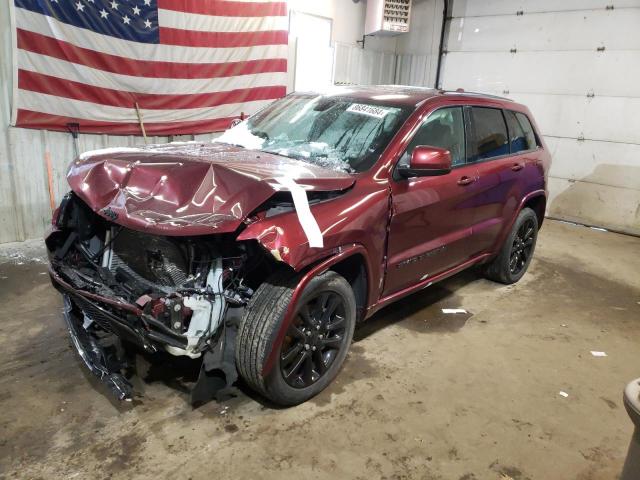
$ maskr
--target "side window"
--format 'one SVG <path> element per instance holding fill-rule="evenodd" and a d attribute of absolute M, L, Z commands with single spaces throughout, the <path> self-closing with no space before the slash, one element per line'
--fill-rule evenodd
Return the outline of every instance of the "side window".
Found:
<path fill-rule="evenodd" d="M 501 109 L 480 107 L 472 107 L 471 114 L 475 132 L 475 151 L 474 160 L 481 160 L 504 155 L 509 153 L 509 145 L 507 137 L 507 129 Z"/>
<path fill-rule="evenodd" d="M 507 121 L 509 136 L 510 150 L 512 154 L 531 149 L 530 148 L 524 130 L 518 121 L 514 112 L 510 111 L 505 111 L 504 113 Z"/>
<path fill-rule="evenodd" d="M 535 134 L 530 122 L 526 115 L 521 113 L 516 113 L 516 118 L 519 124 L 522 128 L 526 137 L 527 141 L 527 149 L 534 149 L 538 146 Z"/>
<path fill-rule="evenodd" d="M 464 125 L 462 107 L 451 107 L 440 109 L 434 112 L 425 120 L 416 133 L 399 161 L 399 165 L 408 167 L 413 149 L 417 146 L 433 146 L 446 149 L 451 153 L 452 163 L 453 167 L 465 163 L 465 142 Z"/>

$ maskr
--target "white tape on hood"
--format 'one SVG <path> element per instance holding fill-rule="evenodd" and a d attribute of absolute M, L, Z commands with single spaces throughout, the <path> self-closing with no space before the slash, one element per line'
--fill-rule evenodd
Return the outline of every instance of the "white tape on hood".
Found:
<path fill-rule="evenodd" d="M 323 237 L 317 222 L 310 210 L 307 195 L 304 189 L 291 178 L 287 177 L 279 177 L 274 179 L 281 185 L 289 190 L 292 196 L 299 221 L 308 239 L 310 247 L 323 248 Z"/>

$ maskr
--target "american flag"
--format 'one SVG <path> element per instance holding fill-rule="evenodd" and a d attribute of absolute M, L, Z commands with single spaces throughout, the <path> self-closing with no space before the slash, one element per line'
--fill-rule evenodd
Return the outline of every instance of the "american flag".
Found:
<path fill-rule="evenodd" d="M 78 123 L 81 132 L 121 134 L 141 134 L 136 103 L 148 134 L 163 135 L 213 132 L 226 129 L 240 114 L 250 115 L 286 93 L 287 63 L 287 7 L 284 1 L 229 0 L 14 0 L 13 18 L 15 25 L 17 82 L 14 82 L 15 95 L 13 124 L 19 127 L 66 130 L 69 124 Z"/>

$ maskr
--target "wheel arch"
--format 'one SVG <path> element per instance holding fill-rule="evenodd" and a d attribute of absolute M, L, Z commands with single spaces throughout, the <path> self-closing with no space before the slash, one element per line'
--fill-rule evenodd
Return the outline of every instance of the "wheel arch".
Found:
<path fill-rule="evenodd" d="M 356 300 L 357 318 L 358 322 L 364 320 L 368 305 L 368 301 L 371 296 L 369 281 L 371 277 L 365 256 L 360 252 L 356 252 L 332 265 L 329 269 L 343 276 L 351 286 Z"/>
<path fill-rule="evenodd" d="M 541 224 L 541 218 L 543 221 L 546 207 L 546 192 L 543 190 L 537 190 L 529 193 L 523 197 L 509 222 L 508 227 L 503 234 L 503 238 L 500 239 L 500 246 L 504 240 L 513 227 L 513 226 L 521 211 L 525 208 L 532 208 L 536 214 L 538 222 L 539 229 Z"/>
<path fill-rule="evenodd" d="M 543 192 L 539 192 L 531 196 L 525 198 L 518 212 L 525 208 L 530 208 L 536 213 L 538 224 L 538 229 L 542 226 L 544 219 L 546 208 L 546 196 Z"/>
<path fill-rule="evenodd" d="M 532 208 L 536 214 L 539 229 L 543 220 L 546 207 L 546 192 L 543 190 L 537 190 L 529 193 L 522 198 L 519 205 L 515 210 L 512 216 L 501 233 L 498 237 L 493 247 L 491 258 L 497 254 L 511 231 L 515 222 L 523 208 Z"/>
<path fill-rule="evenodd" d="M 358 292 L 354 289 L 359 320 L 364 318 L 372 291 L 372 284 L 371 269 L 367 252 L 364 246 L 360 244 L 353 244 L 338 248 L 338 253 L 317 262 L 306 269 L 295 288 L 285 314 L 283 321 L 275 334 L 271 350 L 267 356 L 262 369 L 262 374 L 267 375 L 273 367 L 278 353 L 278 348 L 284 337 L 292 320 L 295 306 L 301 294 L 312 279 L 325 272 L 331 270 L 345 277 L 352 287 L 356 286 Z"/>

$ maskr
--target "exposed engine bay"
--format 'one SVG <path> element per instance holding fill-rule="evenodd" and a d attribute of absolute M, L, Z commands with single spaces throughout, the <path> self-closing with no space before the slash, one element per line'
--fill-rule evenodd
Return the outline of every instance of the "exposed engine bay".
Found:
<path fill-rule="evenodd" d="M 205 355 L 203 366 L 209 372 L 215 369 L 222 370 L 225 376 L 224 387 L 229 389 L 237 377 L 233 363 L 233 354 L 225 351 L 233 348 L 236 323 L 259 281 L 272 267 L 269 259 L 255 242 L 237 242 L 231 234 L 190 237 L 176 237 L 152 235 L 129 229 L 111 222 L 97 215 L 74 194 L 66 195 L 54 219 L 56 231 L 46 239 L 54 284 L 63 294 L 65 301 L 65 314 L 72 339 L 87 366 L 111 387 L 122 400 L 132 396 L 131 387 L 121 373 L 121 346 L 111 348 L 122 339 L 151 353 L 163 350 L 173 355 L 199 358 Z"/>

